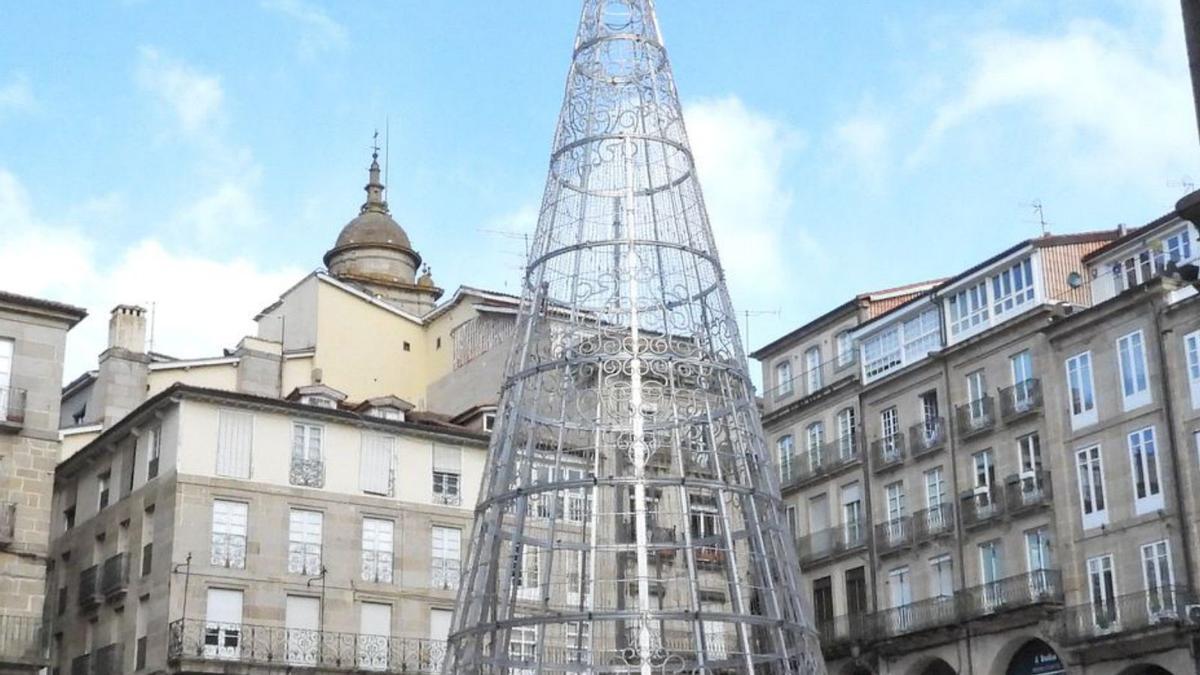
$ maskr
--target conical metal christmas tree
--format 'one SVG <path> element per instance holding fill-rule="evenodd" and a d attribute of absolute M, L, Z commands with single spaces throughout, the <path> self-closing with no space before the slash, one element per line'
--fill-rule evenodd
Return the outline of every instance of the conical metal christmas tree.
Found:
<path fill-rule="evenodd" d="M 686 136 L 679 100 L 651 0 L 585 0 L 539 219 L 523 284 L 523 300 L 447 655 L 448 673 L 824 673 L 816 637 L 805 617 L 793 537 L 783 523 L 775 471 L 765 450 L 754 394 Z"/>

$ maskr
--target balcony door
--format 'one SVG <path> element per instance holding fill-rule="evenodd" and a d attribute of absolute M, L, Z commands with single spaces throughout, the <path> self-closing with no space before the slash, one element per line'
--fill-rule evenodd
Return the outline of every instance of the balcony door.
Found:
<path fill-rule="evenodd" d="M 981 578 L 984 608 L 989 611 L 993 609 L 1000 604 L 1002 600 L 1000 584 L 998 583 L 1002 577 L 1001 556 L 1000 545 L 998 541 L 990 541 L 979 545 Z"/>
<path fill-rule="evenodd" d="M 320 599 L 315 597 L 288 595 L 286 599 L 285 616 L 287 650 L 286 659 L 289 664 L 301 666 L 313 666 L 317 664 L 320 639 Z"/>
<path fill-rule="evenodd" d="M 1178 617 L 1178 609 L 1175 605 L 1175 595 L 1173 591 L 1173 573 L 1170 558 L 1170 550 L 1168 541 L 1164 540 L 1140 547 L 1145 585 L 1147 593 L 1147 607 L 1151 621 L 1174 619 Z"/>
<path fill-rule="evenodd" d="M 898 481 L 885 486 L 885 492 L 887 511 L 887 537 L 890 544 L 895 545 L 902 543 L 904 535 L 904 524 L 903 519 L 906 513 L 906 501 L 903 483 Z"/>
<path fill-rule="evenodd" d="M 432 672 L 441 672 L 445 654 L 447 640 L 450 633 L 453 611 L 448 609 L 430 609 L 430 663 Z M 584 651 L 590 648 L 586 632 L 582 634 L 576 632 L 574 640 L 569 640 L 569 648 Z"/>
<path fill-rule="evenodd" d="M 0 419 L 5 419 L 8 412 L 8 403 L 10 399 L 10 390 L 14 341 L 6 339 L 0 339 Z"/>
<path fill-rule="evenodd" d="M 843 486 L 841 492 L 844 542 L 848 547 L 856 545 L 863 540 L 863 510 L 860 483 L 855 482 Z"/>
<path fill-rule="evenodd" d="M 883 461 L 890 462 L 898 458 L 900 448 L 898 439 L 899 427 L 898 411 L 895 407 L 891 407 L 881 412 L 881 429 L 883 448 Z"/>
<path fill-rule="evenodd" d="M 890 571 L 888 578 L 890 600 L 894 621 L 892 626 L 893 634 L 900 634 L 906 632 L 912 623 L 911 611 L 912 595 L 910 572 L 908 567 L 902 567 Z"/>
<path fill-rule="evenodd" d="M 932 597 L 939 598 L 951 598 L 954 592 L 953 571 L 952 557 L 948 554 L 943 554 L 930 560 L 931 582 Z"/>
<path fill-rule="evenodd" d="M 1030 589 L 1035 598 L 1050 592 L 1050 581 L 1048 577 L 1048 572 L 1053 567 L 1050 532 L 1048 527 L 1040 527 L 1025 532 L 1025 543 L 1027 562 L 1027 571 L 1029 575 Z"/>
<path fill-rule="evenodd" d="M 813 611 L 818 630 L 826 640 L 834 637 L 834 614 L 832 577 L 826 576 L 813 580 Z"/>
<path fill-rule="evenodd" d="M 1120 618 L 1116 598 L 1115 574 L 1112 555 L 1105 555 L 1089 559 L 1087 565 L 1093 625 L 1096 633 L 1105 633 L 1117 630 Z"/>
<path fill-rule="evenodd" d="M 973 454 L 974 480 L 973 500 L 979 521 L 986 519 L 992 515 L 994 494 L 993 489 L 996 471 L 994 461 L 993 450 L 989 449 Z"/>
<path fill-rule="evenodd" d="M 927 448 L 935 443 L 940 433 L 939 423 L 940 413 L 940 408 L 937 391 L 932 390 L 920 395 L 923 423 L 922 427 L 924 444 Z"/>
<path fill-rule="evenodd" d="M 985 396 L 987 387 L 985 375 L 983 370 L 977 370 L 966 376 L 970 424 L 974 427 L 983 425 L 986 421 Z"/>
<path fill-rule="evenodd" d="M 1031 352 L 1026 350 L 1010 357 L 1010 362 L 1013 386 L 1011 403 L 1014 411 L 1023 412 L 1029 409 L 1033 404 L 1032 393 L 1033 366 Z"/>
<path fill-rule="evenodd" d="M 827 494 L 822 494 L 810 498 L 808 504 L 808 518 L 809 532 L 812 539 L 814 552 L 829 553 L 833 544 L 833 539 L 829 536 L 830 518 L 829 500 Z"/>
<path fill-rule="evenodd" d="M 221 589 L 212 588 L 207 590 L 206 622 L 203 653 L 206 658 L 237 660 L 240 656 L 242 628 L 243 593 L 239 590 Z"/>
<path fill-rule="evenodd" d="M 360 617 L 357 660 L 358 669 L 368 671 L 387 671 L 389 662 L 389 640 L 392 630 L 392 608 L 390 604 L 381 603 L 363 602 L 360 607 Z"/>

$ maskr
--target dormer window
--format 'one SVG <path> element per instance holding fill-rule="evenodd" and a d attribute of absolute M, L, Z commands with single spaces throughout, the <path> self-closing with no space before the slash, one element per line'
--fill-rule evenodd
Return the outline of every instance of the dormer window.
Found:
<path fill-rule="evenodd" d="M 305 395 L 300 398 L 300 404 L 331 409 L 335 409 L 337 404 L 333 399 L 318 395 Z"/>
<path fill-rule="evenodd" d="M 369 410 L 368 414 L 374 417 L 391 421 L 404 421 L 405 417 L 403 411 L 397 408 L 391 407 L 374 407 Z"/>
<path fill-rule="evenodd" d="M 287 396 L 287 400 L 308 406 L 329 409 L 337 409 L 340 403 L 346 399 L 346 394 L 321 383 L 298 387 Z"/>
<path fill-rule="evenodd" d="M 489 412 L 483 414 L 483 430 L 490 433 L 495 429 L 496 421 L 496 412 Z"/>
<path fill-rule="evenodd" d="M 1119 293 L 1147 282 L 1164 271 L 1170 262 L 1182 263 L 1190 261 L 1193 257 L 1193 250 L 1189 231 L 1186 227 L 1165 237 L 1151 246 L 1122 257 L 1113 263 L 1110 271 L 1113 277 L 1115 291 Z"/>

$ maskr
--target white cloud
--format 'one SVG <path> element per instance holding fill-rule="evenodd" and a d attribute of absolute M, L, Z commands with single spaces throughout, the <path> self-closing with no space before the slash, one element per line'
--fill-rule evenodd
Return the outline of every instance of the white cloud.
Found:
<path fill-rule="evenodd" d="M 1195 122 L 1176 2 L 1173 21 L 1157 21 L 1160 31 L 1158 44 L 1146 44 L 1132 29 L 1119 29 L 1097 20 L 1075 20 L 1056 33 L 1036 34 L 1007 31 L 989 31 L 967 40 L 967 69 L 961 85 L 937 109 L 923 141 L 910 160 L 914 163 L 922 162 L 957 130 L 969 128 L 971 134 L 987 134 L 988 115 L 1002 109 L 1034 127 L 1034 134 L 1019 140 L 1035 154 L 1040 148 L 1077 176 L 1145 180 L 1157 185 L 1188 170 L 1195 161 Z M 1170 3 L 1148 3 L 1137 7 L 1154 12 L 1165 12 Z"/>
<path fill-rule="evenodd" d="M 856 172 L 870 185 L 878 187 L 884 179 L 890 159 L 889 147 L 891 130 L 883 118 L 868 112 L 859 112 L 835 126 L 832 135 L 833 155 L 841 159 L 842 163 Z"/>
<path fill-rule="evenodd" d="M 225 94 L 219 78 L 202 72 L 185 63 L 166 57 L 151 47 L 141 47 L 136 79 L 142 88 L 152 94 L 171 110 L 180 129 L 187 134 L 195 135 L 214 132 L 223 123 Z"/>
<path fill-rule="evenodd" d="M 348 29 L 332 18 L 322 9 L 302 0 L 263 0 L 260 5 L 266 9 L 277 12 L 299 23 L 301 28 L 298 48 L 302 57 L 313 58 L 327 51 L 344 48 L 348 42 Z"/>
<path fill-rule="evenodd" d="M 801 255 L 812 254 L 815 245 L 807 232 L 791 226 L 792 193 L 785 184 L 785 163 L 788 155 L 804 146 L 800 135 L 784 123 L 750 109 L 737 96 L 695 101 L 685 104 L 685 115 L 699 175 L 722 262 L 739 307 L 752 310 L 746 299 L 766 300 L 786 287 L 796 262 L 791 255 L 799 250 Z"/>
<path fill-rule="evenodd" d="M 246 184 L 231 182 L 222 182 L 213 187 L 211 191 L 184 205 L 177 211 L 172 220 L 173 225 L 203 243 L 209 244 L 219 242 L 231 232 L 242 232 L 254 229 L 265 223 L 265 218 L 254 195 Z"/>
<path fill-rule="evenodd" d="M 0 250 L 0 288 L 84 306 L 91 316 L 69 334 L 65 377 L 70 378 L 92 367 L 106 340 L 108 311 L 118 303 L 155 304 L 155 350 L 179 356 L 215 355 L 253 330 L 252 317 L 304 273 L 296 268 L 264 269 L 243 257 L 213 258 L 186 251 L 170 251 L 155 239 L 146 239 L 117 250 L 112 263 L 98 269 L 93 263 L 102 244 L 71 222 L 51 222 L 37 216 L 25 189 L 14 175 L 0 168 L 0 240 L 7 242 Z M 68 209 L 68 213 L 84 213 L 94 207 L 86 204 L 80 209 Z M 102 206 L 113 199 L 107 198 L 98 201 Z"/>
<path fill-rule="evenodd" d="M 15 74 L 8 83 L 0 84 L 0 114 L 7 111 L 20 112 L 26 112 L 31 110 L 37 105 L 27 77 L 22 74 Z"/>

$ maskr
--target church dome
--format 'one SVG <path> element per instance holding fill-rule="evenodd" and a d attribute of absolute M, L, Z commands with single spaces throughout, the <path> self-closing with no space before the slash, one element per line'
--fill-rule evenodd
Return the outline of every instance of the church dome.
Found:
<path fill-rule="evenodd" d="M 383 197 L 384 186 L 380 181 L 380 170 L 376 153 L 372 157 L 368 183 L 365 187 L 367 198 L 361 207 L 359 215 L 344 226 L 334 245 L 324 256 L 325 264 L 335 276 L 350 276 L 381 277 L 388 280 L 412 284 L 421 262 L 420 257 L 413 249 L 407 233 L 393 218 Z"/>
<path fill-rule="evenodd" d="M 390 215 L 386 210 L 369 208 L 369 204 L 364 206 L 362 212 L 343 228 L 336 241 L 335 249 L 354 245 L 375 244 L 395 246 L 411 249 L 411 242 L 406 232 Z"/>

